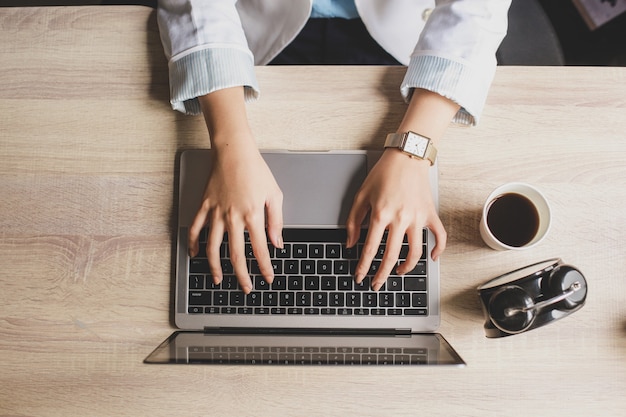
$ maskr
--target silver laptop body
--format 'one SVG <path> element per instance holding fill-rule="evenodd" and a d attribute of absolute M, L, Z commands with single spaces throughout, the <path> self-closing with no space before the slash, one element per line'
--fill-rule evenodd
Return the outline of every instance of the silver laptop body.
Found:
<path fill-rule="evenodd" d="M 180 163 L 177 252 L 174 320 L 177 327 L 184 330 L 241 329 L 298 329 L 313 330 L 332 329 L 337 332 L 344 330 L 369 332 L 378 330 L 405 333 L 433 332 L 438 328 L 440 320 L 439 264 L 427 256 L 428 315 L 422 316 L 365 316 L 264 314 L 259 316 L 232 314 L 190 314 L 188 310 L 189 276 L 189 261 L 187 243 L 187 231 L 200 204 L 210 170 L 210 150 L 186 150 L 181 154 Z M 369 171 L 381 155 L 381 151 L 339 151 L 319 152 L 263 151 L 262 155 L 268 164 L 284 194 L 283 214 L 284 228 L 343 228 L 355 194 Z M 437 165 L 431 169 L 431 186 L 435 202 L 438 206 Z M 427 237 L 429 252 L 434 246 L 434 235 L 428 230 Z"/>

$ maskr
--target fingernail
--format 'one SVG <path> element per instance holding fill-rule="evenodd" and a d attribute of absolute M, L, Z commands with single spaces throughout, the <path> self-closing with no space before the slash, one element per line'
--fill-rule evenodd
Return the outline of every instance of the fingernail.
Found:
<path fill-rule="evenodd" d="M 356 275 L 355 276 L 355 281 L 357 284 L 361 284 L 361 282 L 362 282 L 364 278 L 363 274 L 358 274 Z"/>
<path fill-rule="evenodd" d="M 374 283 L 372 287 L 373 290 L 376 291 L 377 291 L 382 287 L 382 283 Z"/>

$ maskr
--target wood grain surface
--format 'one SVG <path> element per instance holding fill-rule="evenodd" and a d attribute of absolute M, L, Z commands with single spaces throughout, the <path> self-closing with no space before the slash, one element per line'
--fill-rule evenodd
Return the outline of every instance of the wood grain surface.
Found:
<path fill-rule="evenodd" d="M 499 67 L 481 122 L 476 128 L 450 127 L 440 147 L 440 211 L 450 239 L 441 264 L 442 320 L 440 331 L 469 363 L 465 369 L 369 367 L 151 366 L 141 362 L 173 329 L 171 320 L 177 155 L 183 149 L 209 146 L 203 118 L 182 116 L 169 109 L 167 65 L 160 45 L 155 11 L 141 7 L 86 7 L 0 8 L 0 416 L 169 416 L 178 415 L 331 416 L 438 416 L 623 416 L 626 412 L 626 255 L 626 68 L 542 67 Z M 394 130 L 406 108 L 398 90 L 405 69 L 399 67 L 265 67 L 256 69 L 262 91 L 260 100 L 247 106 L 260 148 L 307 149 L 380 148 L 386 133 Z M 585 308 L 565 319 L 537 330 L 499 340 L 485 339 L 476 287 L 496 275 L 553 256 L 578 266 L 586 275 L 590 290 Z M 507 181 L 529 182 L 542 190 L 551 204 L 553 219 L 550 234 L 540 246 L 524 251 L 496 252 L 483 245 L 478 232 L 481 205 L 492 189 Z"/>

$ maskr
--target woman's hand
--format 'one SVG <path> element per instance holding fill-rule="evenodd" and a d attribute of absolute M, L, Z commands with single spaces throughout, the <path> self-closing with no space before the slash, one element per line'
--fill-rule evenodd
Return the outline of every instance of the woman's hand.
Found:
<path fill-rule="evenodd" d="M 271 283 L 274 276 L 268 248 L 268 237 L 274 246 L 282 248 L 282 193 L 271 172 L 257 149 L 244 146 L 240 149 L 232 145 L 226 150 L 214 151 L 212 168 L 201 206 L 189 230 L 189 246 L 192 256 L 198 253 L 198 236 L 203 226 L 208 225 L 208 234 L 206 252 L 214 282 L 219 283 L 223 279 L 220 257 L 220 246 L 225 232 L 228 232 L 228 239 L 230 258 L 241 289 L 248 294 L 253 288 L 246 261 L 244 231 L 248 231 L 250 242 L 261 273 L 266 280 Z M 267 215 L 267 235 L 266 234 L 266 213 Z"/>
<path fill-rule="evenodd" d="M 397 149 L 387 149 L 368 175 L 356 196 L 347 221 L 348 240 L 347 245 L 351 248 L 359 238 L 361 224 L 369 212 L 370 216 L 367 237 L 355 273 L 355 282 L 360 283 L 368 273 L 372 261 L 377 253 L 384 233 L 388 231 L 386 246 L 381 264 L 371 283 L 372 289 L 377 290 L 385 283 L 388 276 L 393 270 L 398 260 L 403 240 L 406 234 L 409 245 L 409 251 L 405 261 L 396 267 L 396 273 L 401 275 L 413 270 L 422 255 L 422 244 L 423 228 L 428 227 L 436 236 L 436 245 L 430 254 L 435 261 L 445 249 L 447 236 L 443 225 L 438 216 L 432 196 L 428 175 L 430 165 L 429 161 L 413 159 Z"/>
<path fill-rule="evenodd" d="M 210 135 L 213 161 L 209 178 L 200 207 L 189 230 L 188 243 L 191 257 L 199 252 L 199 235 L 203 227 L 208 226 L 208 235 L 206 253 L 214 283 L 222 282 L 223 274 L 220 257 L 220 247 L 225 232 L 228 232 L 228 239 L 230 259 L 240 286 L 246 294 L 253 290 L 253 284 L 248 271 L 245 250 L 245 230 L 249 235 L 250 243 L 261 273 L 270 284 L 274 276 L 269 254 L 268 238 L 274 246 L 282 248 L 282 203 L 283 195 L 270 170 L 260 154 L 248 125 L 242 87 L 237 87 L 217 91 L 199 98 Z"/>

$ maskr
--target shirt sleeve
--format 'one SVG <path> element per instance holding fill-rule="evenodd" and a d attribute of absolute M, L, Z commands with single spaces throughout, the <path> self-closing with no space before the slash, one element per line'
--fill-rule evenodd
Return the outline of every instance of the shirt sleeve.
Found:
<path fill-rule="evenodd" d="M 453 120 L 457 123 L 472 125 L 477 124 L 484 107 L 489 89 L 494 77 L 497 63 L 495 54 L 507 30 L 507 16 L 510 0 L 449 0 L 438 2 L 429 18 L 411 57 L 407 72 L 401 86 L 401 93 L 408 102 L 414 88 L 423 88 L 437 93 L 456 102 L 461 108 Z"/>
<path fill-rule="evenodd" d="M 248 46 L 234 0 L 213 0 L 209 1 L 179 0 L 159 0 L 157 16 L 161 39 L 168 62 L 170 93 L 170 101 L 173 109 L 189 114 L 199 114 L 201 110 L 197 97 L 225 88 L 237 86 L 244 86 L 246 100 L 256 98 L 260 92 L 254 69 L 254 57 Z"/>

